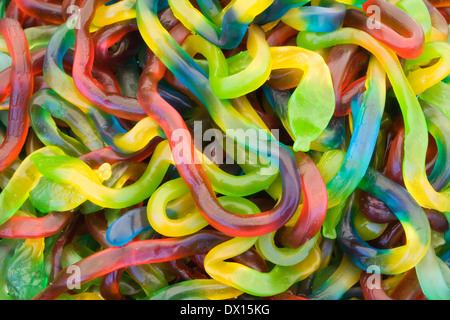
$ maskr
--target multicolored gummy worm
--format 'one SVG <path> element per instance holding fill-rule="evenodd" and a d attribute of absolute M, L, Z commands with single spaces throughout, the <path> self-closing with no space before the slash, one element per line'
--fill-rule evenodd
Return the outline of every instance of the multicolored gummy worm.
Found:
<path fill-rule="evenodd" d="M 0 300 L 450 300 L 450 1 L 443 0 L 0 0 Z"/>

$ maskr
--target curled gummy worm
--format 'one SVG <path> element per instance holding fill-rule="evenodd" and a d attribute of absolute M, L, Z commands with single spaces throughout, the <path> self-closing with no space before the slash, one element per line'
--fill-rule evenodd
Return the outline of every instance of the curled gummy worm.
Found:
<path fill-rule="evenodd" d="M 343 250 L 347 253 L 354 263 L 364 269 L 372 265 L 376 265 L 380 268 L 380 272 L 384 274 L 397 274 L 407 271 L 421 261 L 430 246 L 430 227 L 423 209 L 419 207 L 409 193 L 402 187 L 396 184 L 373 169 L 369 168 L 359 187 L 363 190 L 370 193 L 387 204 L 398 218 L 402 225 L 406 235 L 407 243 L 399 247 L 386 250 L 382 250 L 371 247 L 362 240 L 353 230 L 352 223 L 356 207 L 353 203 L 354 196 L 348 201 L 347 208 L 341 223 L 339 230 L 338 240 Z"/>
<path fill-rule="evenodd" d="M 344 22 L 345 26 L 363 30 L 371 35 L 381 42 L 387 45 L 400 56 L 408 59 L 417 58 L 423 51 L 425 40 L 425 36 L 422 28 L 413 18 L 401 9 L 386 1 L 382 0 L 369 0 L 364 3 L 363 7 L 366 13 L 372 13 L 374 7 L 378 12 L 376 18 L 368 17 L 359 11 L 354 9 L 349 9 Z"/>
<path fill-rule="evenodd" d="M 135 120 L 139 121 L 145 117 L 145 113 L 140 106 L 136 99 L 124 96 L 116 93 L 106 92 L 98 82 L 92 75 L 91 72 L 94 60 L 93 49 L 93 42 L 89 30 L 89 26 L 95 12 L 96 7 L 108 1 L 105 0 L 97 1 L 85 0 L 80 5 L 80 11 L 78 17 L 80 20 L 80 28 L 76 28 L 75 32 L 76 36 L 75 52 L 73 68 L 73 76 L 74 82 L 77 88 L 92 104 L 105 111 L 112 114 L 125 119 Z"/>
<path fill-rule="evenodd" d="M 253 26 L 249 26 L 249 53 L 255 57 L 247 68 L 230 76 L 226 77 L 226 62 L 221 57 L 221 51 L 198 37 L 194 42 L 190 36 L 182 45 L 192 57 L 197 50 L 206 56 L 210 70 L 209 79 L 214 94 L 220 98 L 232 98 L 231 94 L 237 90 L 236 96 L 245 94 L 246 88 L 252 86 L 253 90 L 261 85 L 261 81 L 265 81 L 269 75 L 267 71 L 290 68 L 299 68 L 304 74 L 300 82 L 290 98 L 287 115 L 290 125 L 290 130 L 295 137 L 294 150 L 308 151 L 310 142 L 316 138 L 321 133 L 328 123 L 331 117 L 333 108 L 333 101 L 331 97 L 331 82 L 328 69 L 320 56 L 312 52 L 293 47 L 273 47 L 269 49 L 260 31 Z M 258 67 L 258 60 L 264 62 L 264 68 Z M 245 79 L 237 87 L 238 79 Z M 315 110 L 310 116 L 307 111 Z M 320 84 L 320 91 L 314 88 Z M 223 95 L 223 91 L 227 91 L 227 95 Z M 255 72 L 255 68 L 261 71 Z M 257 41 L 259 37 L 259 46 Z M 305 92 L 309 92 L 306 96 Z"/>
<path fill-rule="evenodd" d="M 161 134 L 160 130 L 150 118 L 145 117 L 139 122 L 128 132 L 122 127 L 114 116 L 97 108 L 86 99 L 76 88 L 73 78 L 68 75 L 62 68 L 63 58 L 69 48 L 75 40 L 73 30 L 68 28 L 66 24 L 62 24 L 50 39 L 44 63 L 44 76 L 46 81 L 53 90 L 66 100 L 77 106 L 93 120 L 94 124 L 103 140 L 115 150 L 122 153 L 134 153 L 141 150 L 157 135 Z M 146 139 L 135 140 L 136 135 L 143 135 Z"/>
<path fill-rule="evenodd" d="M 94 203 L 103 207 L 116 208 L 127 207 L 138 203 L 149 197 L 157 187 L 162 180 L 169 165 L 170 154 L 164 146 L 164 143 L 160 143 L 152 155 L 152 159 L 148 165 L 146 170 L 140 179 L 132 185 L 119 189 L 109 188 L 101 184 L 97 175 L 85 163 L 78 159 L 66 156 L 45 157 L 44 155 L 31 155 L 31 159 L 38 167 L 40 172 L 45 173 L 45 176 L 56 182 L 64 183 L 68 183 L 74 186 L 88 199 Z"/>
<path fill-rule="evenodd" d="M 294 91 L 289 101 L 288 112 L 288 118 L 292 132 L 295 138 L 294 147 L 294 151 L 308 151 L 310 147 L 310 143 L 318 137 L 328 124 L 334 112 L 334 101 L 333 97 L 331 76 L 329 70 L 321 56 L 311 51 L 296 47 L 273 47 L 271 50 L 273 62 L 272 69 L 295 68 L 303 69 L 304 74 L 300 83 Z"/>
<path fill-rule="evenodd" d="M 216 96 L 221 99 L 228 99 L 237 98 L 249 93 L 257 89 L 268 79 L 271 69 L 271 55 L 269 49 L 263 30 L 255 25 L 250 25 L 247 43 L 249 53 L 253 59 L 251 63 L 245 69 L 229 75 L 228 64 L 221 50 L 198 36 L 190 36 L 183 42 L 182 47 L 191 57 L 198 53 L 202 53 L 207 57 L 209 72 L 209 80 L 213 91 Z M 240 79 L 247 79 L 245 83 L 240 82 Z"/>
<path fill-rule="evenodd" d="M 254 59 L 247 68 L 228 77 L 223 77 L 226 73 L 226 62 L 222 59 L 216 59 L 221 57 L 220 50 L 197 37 L 196 42 L 189 36 L 183 44 L 183 48 L 192 56 L 199 50 L 207 58 L 210 70 L 209 79 L 212 89 L 218 98 L 232 98 L 231 94 L 236 90 L 236 96 L 245 94 L 246 88 L 251 86 L 256 88 L 269 77 L 268 71 L 289 68 L 298 68 L 304 72 L 303 77 L 289 100 L 288 112 L 287 116 L 290 123 L 290 130 L 295 137 L 294 150 L 308 151 L 310 141 L 314 140 L 323 130 L 329 122 L 333 107 L 331 96 L 331 81 L 328 75 L 329 71 L 321 57 L 315 53 L 292 47 L 275 47 L 269 48 L 261 42 L 261 32 L 255 27 L 249 26 L 249 51 L 256 50 L 253 54 Z M 237 86 L 238 79 L 245 79 L 246 84 Z M 258 62 L 261 58 L 264 62 L 264 68 L 258 67 Z M 258 39 L 258 34 L 260 44 L 255 46 L 250 41 Z M 313 89 L 321 82 L 320 90 Z M 316 110 L 310 115 L 306 110 Z M 254 68 L 261 70 L 255 73 Z M 221 92 L 227 92 L 226 96 Z M 255 39 L 252 34 L 256 34 Z M 304 92 L 309 92 L 308 96 Z"/>
<path fill-rule="evenodd" d="M 107 128 L 99 131 L 99 133 L 106 143 L 111 144 L 112 137 L 118 133 L 125 133 L 116 120 L 110 115 L 99 110 L 86 99 L 76 88 L 73 79 L 63 70 L 63 58 L 70 47 L 75 41 L 73 29 L 68 28 L 66 24 L 62 24 L 53 34 L 48 44 L 47 51 L 44 62 L 44 67 L 43 72 L 45 80 L 50 87 L 63 98 L 73 104 L 80 108 L 83 112 L 92 117 L 97 128 Z"/>

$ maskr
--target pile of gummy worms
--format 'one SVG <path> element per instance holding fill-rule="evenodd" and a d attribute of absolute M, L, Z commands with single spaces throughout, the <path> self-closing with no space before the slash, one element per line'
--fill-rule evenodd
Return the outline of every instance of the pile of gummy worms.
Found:
<path fill-rule="evenodd" d="M 450 300 L 450 40 L 449 36 L 450 4 L 449 0 L 196 0 L 0 0 L 0 300 L 60 299 L 65 300 L 158 300 L 204 299 L 215 300 Z"/>

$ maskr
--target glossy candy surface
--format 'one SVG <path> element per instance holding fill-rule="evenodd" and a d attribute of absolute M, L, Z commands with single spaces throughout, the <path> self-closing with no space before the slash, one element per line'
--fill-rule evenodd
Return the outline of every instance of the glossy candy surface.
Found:
<path fill-rule="evenodd" d="M 450 300 L 450 153 L 450 2 L 441 0 L 338 0 L 191 0 L 13 0 L 0 3 L 0 300 L 198 300 Z"/>

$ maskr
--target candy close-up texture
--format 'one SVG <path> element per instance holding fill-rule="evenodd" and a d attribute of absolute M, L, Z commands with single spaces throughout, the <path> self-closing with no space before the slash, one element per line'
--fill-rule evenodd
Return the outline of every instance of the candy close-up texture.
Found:
<path fill-rule="evenodd" d="M 450 300 L 450 1 L 441 0 L 0 0 L 0 300 L 196 300 L 259 301 L 304 300 Z"/>

